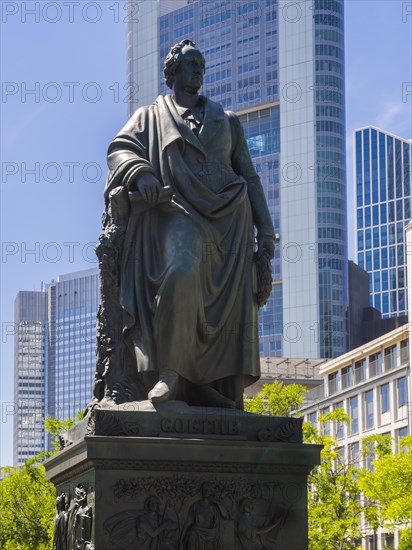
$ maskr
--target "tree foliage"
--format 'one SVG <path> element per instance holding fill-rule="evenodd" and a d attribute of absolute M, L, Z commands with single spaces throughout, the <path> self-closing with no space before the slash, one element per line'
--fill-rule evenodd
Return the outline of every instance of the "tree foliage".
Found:
<path fill-rule="evenodd" d="M 64 420 L 59 420 L 55 418 L 50 417 L 46 417 L 44 424 L 46 430 L 51 436 L 53 446 L 56 452 L 60 449 L 60 438 L 64 432 L 71 428 L 74 424 L 74 420 L 71 418 Z"/>
<path fill-rule="evenodd" d="M 350 423 L 351 419 L 342 409 L 338 408 L 319 417 L 319 428 L 311 423 L 304 423 L 304 438 L 306 443 L 320 444 L 324 446 L 321 452 L 321 464 L 313 469 L 309 477 L 309 493 L 308 497 L 309 509 L 309 550 L 357 550 L 361 548 L 360 541 L 364 535 L 364 527 L 360 521 L 362 517 L 371 530 L 376 531 L 381 526 L 387 526 L 391 531 L 395 527 L 403 528 L 399 550 L 412 550 L 412 435 L 401 439 L 401 451 L 393 454 L 391 436 L 376 434 L 361 439 L 358 456 L 344 457 L 339 444 L 338 432 L 344 425 Z M 250 412 L 267 415 L 282 416 L 297 415 L 296 411 L 303 403 L 305 387 L 297 385 L 285 385 L 277 381 L 272 384 L 263 386 L 262 391 L 254 397 L 246 400 L 245 409 Z M 362 466 L 363 460 L 368 457 L 369 461 L 374 456 L 372 471 Z"/>
<path fill-rule="evenodd" d="M 44 466 L 37 462 L 49 454 L 43 453 L 31 459 L 26 461 L 21 468 L 7 467 L 3 469 L 4 478 L 0 483 L 0 548 L 7 550 L 50 550 L 53 534 L 53 520 L 55 512 L 55 489 L 52 483 L 46 480 Z"/>
<path fill-rule="evenodd" d="M 313 469 L 309 477 L 309 550 L 355 550 L 361 547 L 356 543 L 362 536 L 359 518 L 364 509 L 358 480 L 359 469 L 356 464 L 356 458 L 348 462 L 341 454 L 338 444 L 337 433 L 341 423 L 349 423 L 350 419 L 342 409 L 338 409 L 319 417 L 320 429 L 309 423 L 304 423 L 305 442 L 324 445 L 321 454 L 321 464 Z M 326 434 L 325 425 L 329 423 L 330 433 Z"/>
<path fill-rule="evenodd" d="M 46 479 L 43 461 L 55 453 L 43 452 L 24 462 L 23 467 L 5 467 L 2 471 L 3 478 L 0 482 L 0 548 L 6 550 L 50 550 L 52 546 L 55 509 L 55 489 L 53 484 Z M 73 419 L 61 420 L 47 418 L 45 422 L 46 430 L 51 434 L 56 453 L 59 448 L 59 439 L 63 432 L 70 428 L 74 423 Z"/>
<path fill-rule="evenodd" d="M 398 526 L 411 526 L 412 520 L 412 434 L 400 439 L 400 450 L 393 454 L 388 449 L 384 449 L 373 463 L 374 471 L 363 471 L 360 477 L 360 483 L 365 496 L 379 503 L 381 519 L 391 527 Z M 412 543 L 412 534 L 410 529 L 403 532 L 402 540 L 404 546 L 408 540 Z M 403 548 L 412 548 L 411 544 Z"/>
<path fill-rule="evenodd" d="M 304 386 L 297 384 L 284 384 L 278 380 L 270 384 L 264 384 L 262 390 L 254 397 L 245 399 L 245 410 L 253 413 L 274 416 L 290 416 L 293 412 L 298 410 L 303 404 L 304 398 L 304 394 L 307 390 Z"/>

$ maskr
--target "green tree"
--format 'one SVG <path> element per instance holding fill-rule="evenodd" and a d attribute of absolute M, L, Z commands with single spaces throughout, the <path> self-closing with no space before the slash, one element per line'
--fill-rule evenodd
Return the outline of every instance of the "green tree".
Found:
<path fill-rule="evenodd" d="M 319 417 L 320 429 L 309 423 L 304 423 L 305 442 L 324 445 L 321 454 L 321 464 L 313 469 L 309 477 L 309 550 L 354 550 L 361 548 L 357 542 L 362 536 L 360 521 L 361 512 L 365 512 L 365 507 L 358 481 L 359 469 L 356 463 L 359 457 L 354 457 L 349 461 L 343 456 L 339 447 L 337 434 L 341 426 L 350 422 L 348 415 L 341 408 Z M 368 504 L 370 514 L 373 506 Z"/>
<path fill-rule="evenodd" d="M 7 467 L 3 469 L 4 478 L 0 483 L 0 548 L 7 550 L 50 550 L 53 534 L 53 520 L 55 513 L 55 489 L 52 483 L 46 481 L 44 465 L 37 463 L 49 454 L 43 453 L 31 459 L 27 460 L 21 468 Z"/>
<path fill-rule="evenodd" d="M 304 394 L 307 390 L 304 386 L 297 384 L 284 384 L 278 380 L 270 384 L 264 384 L 262 390 L 255 396 L 251 398 L 246 398 L 244 407 L 246 411 L 258 414 L 274 416 L 290 416 L 293 414 L 297 414 L 297 410 L 303 405 L 304 398 Z"/>
<path fill-rule="evenodd" d="M 52 546 L 55 509 L 55 489 L 53 484 L 46 479 L 43 461 L 55 453 L 43 452 L 24 462 L 23 467 L 6 467 L 2 469 L 3 478 L 0 482 L 0 548 L 6 550 L 50 550 Z M 59 448 L 59 437 L 74 424 L 73 418 L 62 421 L 48 417 L 45 422 L 46 430 L 51 434 L 56 453 Z"/>
<path fill-rule="evenodd" d="M 60 439 L 63 434 L 74 425 L 75 421 L 71 418 L 64 420 L 59 420 L 55 418 L 50 417 L 46 417 L 44 424 L 46 430 L 51 436 L 52 440 L 52 444 L 56 452 L 60 449 Z"/>
<path fill-rule="evenodd" d="M 399 548 L 403 550 L 412 550 L 412 544 L 412 455 L 412 435 L 408 435 L 400 440 L 400 451 L 392 453 L 389 446 L 376 447 L 377 455 L 373 463 L 374 471 L 363 471 L 360 476 L 360 485 L 366 497 L 378 503 L 380 520 L 390 529 L 397 527 L 402 529 L 401 542 Z"/>

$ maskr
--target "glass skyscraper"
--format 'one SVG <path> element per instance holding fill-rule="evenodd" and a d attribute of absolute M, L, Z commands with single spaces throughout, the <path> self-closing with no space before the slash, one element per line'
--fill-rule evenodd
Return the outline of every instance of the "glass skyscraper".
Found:
<path fill-rule="evenodd" d="M 202 93 L 238 114 L 243 125 L 254 162 L 263 184 L 276 231 L 280 236 L 273 267 L 274 288 L 271 298 L 260 315 L 261 355 L 293 357 L 334 357 L 346 351 L 347 341 L 346 317 L 347 311 L 347 239 L 346 216 L 344 38 L 343 0 L 304 0 L 293 3 L 282 0 L 261 0 L 238 2 L 223 0 L 143 0 L 129 3 L 130 12 L 139 8 L 135 18 L 131 17 L 128 30 L 128 61 L 130 100 L 130 115 L 137 107 L 152 103 L 159 93 L 169 93 L 162 76 L 163 59 L 173 44 L 185 38 L 194 40 L 206 58 L 206 72 Z"/>
<path fill-rule="evenodd" d="M 405 227 L 411 218 L 411 166 L 412 140 L 406 140 L 369 125 L 354 132 L 354 165 L 356 186 L 357 232 L 356 244 L 358 265 L 365 269 L 369 274 L 370 298 L 370 305 L 381 311 L 384 318 L 398 316 L 407 314 L 407 297 Z"/>
<path fill-rule="evenodd" d="M 13 461 L 15 465 L 20 465 L 27 459 L 44 450 L 45 446 L 45 434 L 43 426 L 45 407 L 45 388 L 46 374 L 45 369 L 46 351 L 45 346 L 47 326 L 47 305 L 46 294 L 42 292 L 26 291 L 20 291 L 17 296 L 15 302 L 14 366 L 14 414 Z"/>
<path fill-rule="evenodd" d="M 15 303 L 15 368 L 14 399 L 16 409 L 14 419 L 14 463 L 19 466 L 28 458 L 48 448 L 50 444 L 43 425 L 46 416 L 62 419 L 73 417 L 88 404 L 92 397 L 95 362 L 96 317 L 99 301 L 99 280 L 98 269 L 93 269 L 62 275 L 57 280 L 42 286 L 42 291 L 19 291 Z"/>
<path fill-rule="evenodd" d="M 100 302 L 99 289 L 99 276 L 97 268 L 60 276 L 56 282 L 52 282 L 48 287 L 48 300 L 50 321 L 48 346 L 49 354 L 48 362 L 49 382 L 49 397 L 48 402 L 51 415 L 60 419 L 73 417 L 88 404 L 92 396 L 96 357 L 95 349 L 96 345 L 96 318 L 98 306 Z"/>

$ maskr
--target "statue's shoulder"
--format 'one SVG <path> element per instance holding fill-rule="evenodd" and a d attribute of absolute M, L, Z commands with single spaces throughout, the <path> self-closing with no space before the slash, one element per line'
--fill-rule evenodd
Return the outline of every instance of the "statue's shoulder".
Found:
<path fill-rule="evenodd" d="M 239 125 L 241 124 L 238 116 L 235 112 L 228 110 L 226 111 L 224 111 L 226 115 L 229 119 L 231 123 L 232 123 L 235 125 Z"/>
<path fill-rule="evenodd" d="M 238 115 L 232 111 L 228 110 L 230 111 L 225 111 L 225 113 L 228 118 L 230 125 L 232 133 L 232 138 L 236 138 L 236 142 L 238 139 L 243 137 L 244 133 L 242 125 Z"/>
<path fill-rule="evenodd" d="M 145 117 L 150 113 L 155 112 L 158 110 L 160 97 L 164 100 L 163 96 L 159 96 L 152 104 L 147 105 L 138 107 L 131 116 L 130 118 L 138 118 Z"/>
<path fill-rule="evenodd" d="M 164 107 L 164 102 L 165 98 L 162 96 L 158 96 L 152 104 L 139 107 L 135 110 L 128 120 L 126 127 L 135 131 L 144 128 L 153 123 L 156 118 L 161 112 Z"/>

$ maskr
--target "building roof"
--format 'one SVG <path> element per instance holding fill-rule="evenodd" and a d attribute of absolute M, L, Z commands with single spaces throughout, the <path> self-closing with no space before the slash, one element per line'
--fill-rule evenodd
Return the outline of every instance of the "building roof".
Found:
<path fill-rule="evenodd" d="M 313 359 L 269 357 L 261 357 L 260 363 L 261 369 L 261 377 L 266 380 L 274 379 L 272 380 L 279 379 L 283 381 L 285 379 L 292 379 L 293 381 L 306 380 L 321 379 L 320 370 L 320 366 L 324 364 L 327 360 L 325 359 Z"/>
<path fill-rule="evenodd" d="M 342 368 L 345 364 L 349 364 L 354 361 L 360 360 L 366 356 L 378 351 L 385 347 L 395 344 L 398 341 L 409 337 L 409 323 L 408 323 L 375 339 L 356 348 L 336 358 L 328 360 L 321 365 L 319 371 L 321 377 L 331 373 Z"/>

